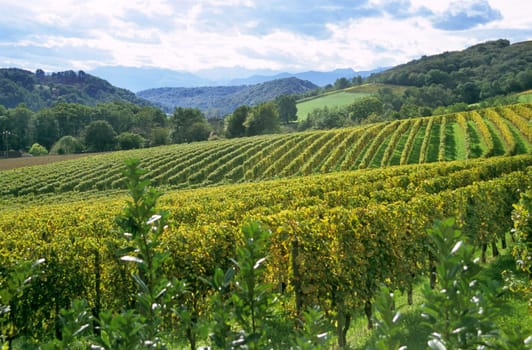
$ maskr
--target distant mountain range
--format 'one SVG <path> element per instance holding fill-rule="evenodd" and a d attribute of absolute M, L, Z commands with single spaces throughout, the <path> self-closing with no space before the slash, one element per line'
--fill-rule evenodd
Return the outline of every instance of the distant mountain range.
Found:
<path fill-rule="evenodd" d="M 16 68 L 0 68 L 0 105 L 13 108 L 22 103 L 35 111 L 58 102 L 69 102 L 91 105 L 111 101 L 126 101 L 141 105 L 155 104 L 170 114 L 177 106 L 201 109 L 208 117 L 224 116 L 239 106 L 259 104 L 285 94 L 300 94 L 334 82 L 339 78 L 366 77 L 371 76 L 368 81 L 398 85 L 409 86 L 416 91 L 414 104 L 435 106 L 446 105 L 461 101 L 473 103 L 489 97 L 532 89 L 532 41 L 511 44 L 506 40 L 500 39 L 475 45 L 464 50 L 423 57 L 387 70 L 379 69 L 371 71 L 357 72 L 351 69 L 339 69 L 328 72 L 311 71 L 293 74 L 265 70 L 253 72 L 239 67 L 205 70 L 195 74 L 155 68 L 103 67 L 93 70 L 89 73 L 69 71 L 46 73 L 38 68 L 35 72 Z M 129 90 L 139 91 L 136 95 Z"/>
<path fill-rule="evenodd" d="M 107 66 L 94 69 L 90 73 L 107 80 L 114 85 L 136 92 L 153 88 L 172 87 L 233 86 L 257 84 L 279 79 L 293 77 L 309 81 L 318 86 L 323 86 L 334 83 L 339 77 L 351 78 L 359 75 L 365 77 L 382 71 L 386 68 L 380 68 L 368 71 L 355 71 L 349 68 L 323 72 L 317 71 L 311 71 L 296 73 L 291 73 L 266 70 L 247 70 L 239 67 L 214 69 L 201 71 L 194 74 L 191 73 L 160 68 L 140 67 Z"/>
<path fill-rule="evenodd" d="M 318 86 L 309 81 L 299 79 L 294 77 L 279 79 L 252 85 L 224 86 L 186 88 L 182 87 L 176 88 L 168 88 L 170 87 L 152 89 L 141 91 L 136 94 L 140 97 L 147 100 L 163 108 L 166 112 L 171 113 L 176 107 L 193 108 L 197 108 L 203 111 L 207 117 L 222 117 L 228 114 L 241 105 L 255 105 L 267 101 L 272 100 L 281 95 L 294 94 L 300 94 L 318 88 Z"/>

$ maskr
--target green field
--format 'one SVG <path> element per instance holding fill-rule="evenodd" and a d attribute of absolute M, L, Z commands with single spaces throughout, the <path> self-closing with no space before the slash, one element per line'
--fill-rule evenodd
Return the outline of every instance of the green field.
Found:
<path fill-rule="evenodd" d="M 336 107 L 340 107 L 348 105 L 360 98 L 371 95 L 368 93 L 353 93 L 345 91 L 337 91 L 339 92 L 328 93 L 330 94 L 321 95 L 315 98 L 305 100 L 297 103 L 297 113 L 298 121 L 305 120 L 308 114 L 314 110 L 318 108 L 322 108 L 326 106 L 329 108 Z"/>
<path fill-rule="evenodd" d="M 518 101 L 522 103 L 532 103 L 532 90 L 530 90 L 518 94 Z"/>
<path fill-rule="evenodd" d="M 385 84 L 373 83 L 369 84 L 365 84 L 327 93 L 317 96 L 308 98 L 298 101 L 297 106 L 298 111 L 297 116 L 299 121 L 306 119 L 307 115 L 315 109 L 327 107 L 329 108 L 346 106 L 361 98 L 378 93 L 379 89 L 386 88 L 392 89 L 397 94 L 402 94 L 406 88 L 405 87 Z"/>
<path fill-rule="evenodd" d="M 212 345 L 204 328 L 213 327 L 214 318 L 226 316 L 212 313 L 215 303 L 230 299 L 226 307 L 239 307 L 234 298 L 215 299 L 218 292 L 205 283 L 213 278 L 216 267 L 228 272 L 240 246 L 248 241 L 241 228 L 250 221 L 261 222 L 270 240 L 248 266 L 261 271 L 261 286 L 275 297 L 268 299 L 268 317 L 288 318 L 292 326 L 302 307 L 320 308 L 326 330 L 336 340 L 339 322 L 354 319 L 346 338 L 352 349 L 366 349 L 376 341 L 374 332 L 367 331 L 364 309 L 372 306 L 382 284 L 396 290 L 414 289 L 414 305 L 405 306 L 402 341 L 412 349 L 426 344 L 427 328 L 415 326 L 420 322 L 420 286 L 427 283 L 432 256 L 426 233 L 436 220 L 452 216 L 477 249 L 479 257 L 487 257 L 480 249 L 494 243 L 509 258 L 512 246 L 503 250 L 500 239 L 513 228 L 512 213 L 523 192 L 532 187 L 532 104 L 518 104 L 431 117 L 406 119 L 351 128 L 194 143 L 111 153 L 0 171 L 0 283 L 11 278 L 19 263 L 46 259 L 40 273 L 26 286 L 17 289 L 13 305 L 0 315 L 0 325 L 14 334 L 20 349 L 31 349 L 57 335 L 61 320 L 72 320 L 72 333 L 93 327 L 76 324 L 76 315 L 58 313 L 82 297 L 92 315 L 108 309 L 115 318 L 123 310 L 134 310 L 135 293 L 139 278 L 132 263 L 145 264 L 134 248 L 124 248 L 133 232 L 117 226 L 128 192 L 123 172 L 125 159 L 137 158 L 146 172 L 140 177 L 164 193 L 159 202 L 166 220 L 157 242 L 147 240 L 166 260 L 157 271 L 186 282 L 188 290 L 170 300 L 159 331 L 170 339 L 173 348 L 186 348 L 192 331 L 201 345 Z M 526 295 L 508 296 L 512 309 L 524 312 L 497 316 L 497 324 L 504 330 L 532 331 Z M 72 348 L 88 348 L 98 335 L 96 331 Z M 137 319 L 129 319 L 124 326 L 144 324 Z M 238 332 L 236 316 L 230 324 Z M 235 294 L 238 285 L 227 285 Z M 231 278 L 221 274 L 217 282 Z"/>

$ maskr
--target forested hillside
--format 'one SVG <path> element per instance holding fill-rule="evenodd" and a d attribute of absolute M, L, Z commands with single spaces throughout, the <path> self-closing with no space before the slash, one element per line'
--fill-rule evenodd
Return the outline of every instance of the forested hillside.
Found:
<path fill-rule="evenodd" d="M 58 102 L 67 102 L 94 105 L 105 102 L 118 101 L 130 102 L 140 105 L 150 105 L 150 102 L 140 98 L 130 91 L 112 86 L 111 84 L 104 80 L 83 72 L 66 71 L 48 74 L 39 69 L 34 73 L 26 70 L 12 68 L 0 69 L 0 104 L 8 108 L 13 108 L 23 103 L 29 108 L 35 111 L 51 106 Z"/>
<path fill-rule="evenodd" d="M 238 107 L 244 105 L 250 106 L 275 99 L 277 97 L 283 95 L 299 94 L 318 88 L 313 83 L 295 78 L 286 78 L 253 85 L 229 86 L 186 88 L 163 88 L 140 91 L 137 95 L 154 103 L 163 107 L 164 110 L 170 113 L 177 107 L 192 108 L 197 108 L 201 110 L 205 113 L 207 117 L 222 117 L 232 112 Z"/>
<path fill-rule="evenodd" d="M 409 86 L 417 88 L 409 90 L 409 94 L 413 97 L 417 95 L 427 101 L 432 98 L 434 108 L 438 105 L 447 105 L 457 102 L 474 103 L 490 97 L 532 89 L 532 41 L 520 42 L 510 45 L 510 41 L 501 39 L 480 44 L 470 47 L 462 51 L 444 53 L 436 55 L 423 57 L 372 76 L 370 81 Z"/>

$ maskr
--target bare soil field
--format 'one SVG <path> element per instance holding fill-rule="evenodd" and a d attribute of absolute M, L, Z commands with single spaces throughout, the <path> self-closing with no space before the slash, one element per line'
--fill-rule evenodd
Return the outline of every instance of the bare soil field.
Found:
<path fill-rule="evenodd" d="M 54 155 L 34 157 L 7 158 L 0 158 L 0 171 L 29 166 L 39 165 L 57 162 L 93 155 L 93 153 L 81 153 L 83 154 L 60 155 Z"/>

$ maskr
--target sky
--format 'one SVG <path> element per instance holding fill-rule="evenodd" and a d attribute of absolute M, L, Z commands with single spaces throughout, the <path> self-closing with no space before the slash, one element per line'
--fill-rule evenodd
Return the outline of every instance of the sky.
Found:
<path fill-rule="evenodd" d="M 503 38 L 515 42 L 532 40 L 532 0 L 465 0 L 461 1 L 421 0 L 187 0 L 31 0 L 0 0 L 1 15 L 0 26 L 0 67 L 16 67 L 34 71 L 38 68 L 48 71 L 89 70 L 103 66 L 158 67 L 194 73 L 199 71 L 220 68 L 240 67 L 250 70 L 270 70 L 296 73 L 309 70 L 326 71 L 338 68 L 351 68 L 357 71 L 394 66 L 423 56 L 462 49 L 481 42 Z"/>

